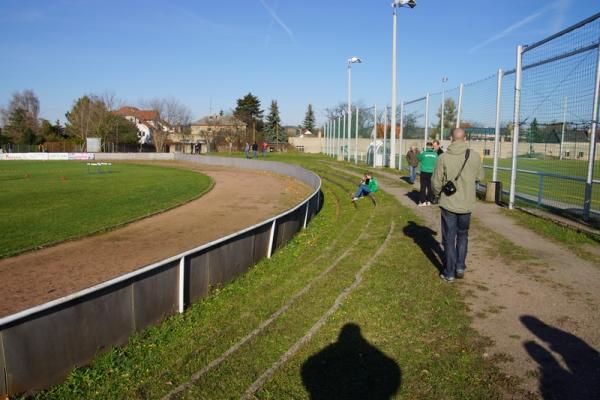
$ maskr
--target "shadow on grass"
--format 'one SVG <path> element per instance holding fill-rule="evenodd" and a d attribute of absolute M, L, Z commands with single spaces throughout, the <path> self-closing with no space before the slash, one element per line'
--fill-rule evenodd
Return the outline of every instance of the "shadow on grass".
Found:
<path fill-rule="evenodd" d="M 421 249 L 423 253 L 437 269 L 440 274 L 443 269 L 444 252 L 436 237 L 437 232 L 425 226 L 420 225 L 412 221 L 408 221 L 408 224 L 403 229 L 404 234 L 412 239 Z"/>
<path fill-rule="evenodd" d="M 362 335 L 359 325 L 349 323 L 342 327 L 337 342 L 331 344 L 309 358 L 303 364 L 301 370 L 301 376 L 304 385 L 313 400 L 324 399 L 361 399 L 386 400 L 391 398 L 399 389 L 401 382 L 401 370 L 396 362 L 367 341 Z"/>
<path fill-rule="evenodd" d="M 535 317 L 527 315 L 520 317 L 521 322 L 545 344 L 555 355 L 534 341 L 525 342 L 524 346 L 529 355 L 537 362 L 540 373 L 539 389 L 544 399 L 571 399 L 575 400 L 599 398 L 600 394 L 600 353 L 581 339 L 574 335 L 555 327 L 546 324 Z M 566 369 L 559 363 L 563 359 Z"/>

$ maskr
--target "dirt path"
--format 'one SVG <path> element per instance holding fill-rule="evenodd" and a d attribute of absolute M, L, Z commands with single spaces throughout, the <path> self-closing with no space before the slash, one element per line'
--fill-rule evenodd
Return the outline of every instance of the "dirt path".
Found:
<path fill-rule="evenodd" d="M 600 393 L 600 266 L 578 258 L 567 248 L 548 241 L 534 232 L 517 224 L 494 205 L 478 202 L 474 214 L 474 222 L 471 228 L 466 279 L 456 283 L 464 294 L 475 329 L 492 340 L 492 345 L 483 356 L 494 357 L 507 375 L 519 378 L 523 392 L 515 397 L 551 399 L 599 399 Z M 439 233 L 439 207 L 415 207 L 413 188 L 394 175 L 381 172 L 381 187 L 398 198 L 402 204 L 413 209 L 426 223 L 413 238 L 417 243 L 425 244 L 441 240 Z M 424 250 L 439 268 L 441 247 L 436 251 L 428 250 L 424 244 Z M 432 229 L 435 239 L 425 237 Z"/>
<path fill-rule="evenodd" d="M 0 260 L 0 317 L 55 299 L 102 282 L 252 225 L 286 210 L 311 193 L 309 187 L 294 179 L 266 172 L 229 169 L 179 163 L 166 163 L 165 165 L 182 167 L 200 171 L 212 177 L 215 183 L 214 188 L 207 194 L 182 206 L 106 233 L 60 244 L 55 246 L 6 259 Z"/>

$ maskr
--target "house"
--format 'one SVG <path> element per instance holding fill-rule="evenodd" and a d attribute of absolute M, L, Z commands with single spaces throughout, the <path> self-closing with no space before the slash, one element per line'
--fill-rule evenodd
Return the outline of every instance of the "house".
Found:
<path fill-rule="evenodd" d="M 153 110 L 141 110 L 135 107 L 126 106 L 120 108 L 113 113 L 122 116 L 135 124 L 139 132 L 140 144 L 151 144 L 153 132 L 158 129 L 162 131 L 171 132 L 172 128 L 166 123 L 160 120 L 157 112 Z"/>
<path fill-rule="evenodd" d="M 219 150 L 226 151 L 234 149 L 239 150 L 241 143 L 245 138 L 246 128 L 246 124 L 233 116 L 216 114 L 204 117 L 191 124 L 191 130 L 189 134 L 173 134 L 169 135 L 170 142 L 169 147 L 171 152 L 198 153 L 205 153 L 209 151 Z"/>

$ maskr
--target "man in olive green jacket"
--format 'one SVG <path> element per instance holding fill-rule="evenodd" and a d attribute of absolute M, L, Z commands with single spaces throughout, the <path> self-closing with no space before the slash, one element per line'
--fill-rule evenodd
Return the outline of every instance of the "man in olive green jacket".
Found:
<path fill-rule="evenodd" d="M 465 140 L 465 131 L 458 128 L 452 131 L 452 142 L 445 153 L 438 158 L 432 179 L 434 193 L 440 196 L 442 239 L 445 254 L 444 269 L 440 276 L 444 280 L 450 282 L 457 278 L 463 278 L 465 271 L 465 264 L 468 242 L 468 232 L 471 214 L 474 208 L 476 200 L 476 181 L 482 181 L 485 177 L 480 156 L 476 151 L 470 150 L 465 164 L 468 145 Z M 441 189 L 448 181 L 452 181 L 456 188 L 456 192 L 448 197 Z M 464 168 L 460 171 L 464 163 Z"/>

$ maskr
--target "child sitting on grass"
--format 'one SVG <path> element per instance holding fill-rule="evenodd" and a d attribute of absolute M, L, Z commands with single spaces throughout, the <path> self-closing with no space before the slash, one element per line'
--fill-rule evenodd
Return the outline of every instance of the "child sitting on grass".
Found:
<path fill-rule="evenodd" d="M 374 206 L 378 205 L 373 195 L 378 189 L 376 178 L 372 177 L 370 173 L 365 173 L 362 178 L 357 190 L 352 199 L 352 201 L 356 207 L 356 202 L 360 197 L 366 196 L 370 198 Z"/>

